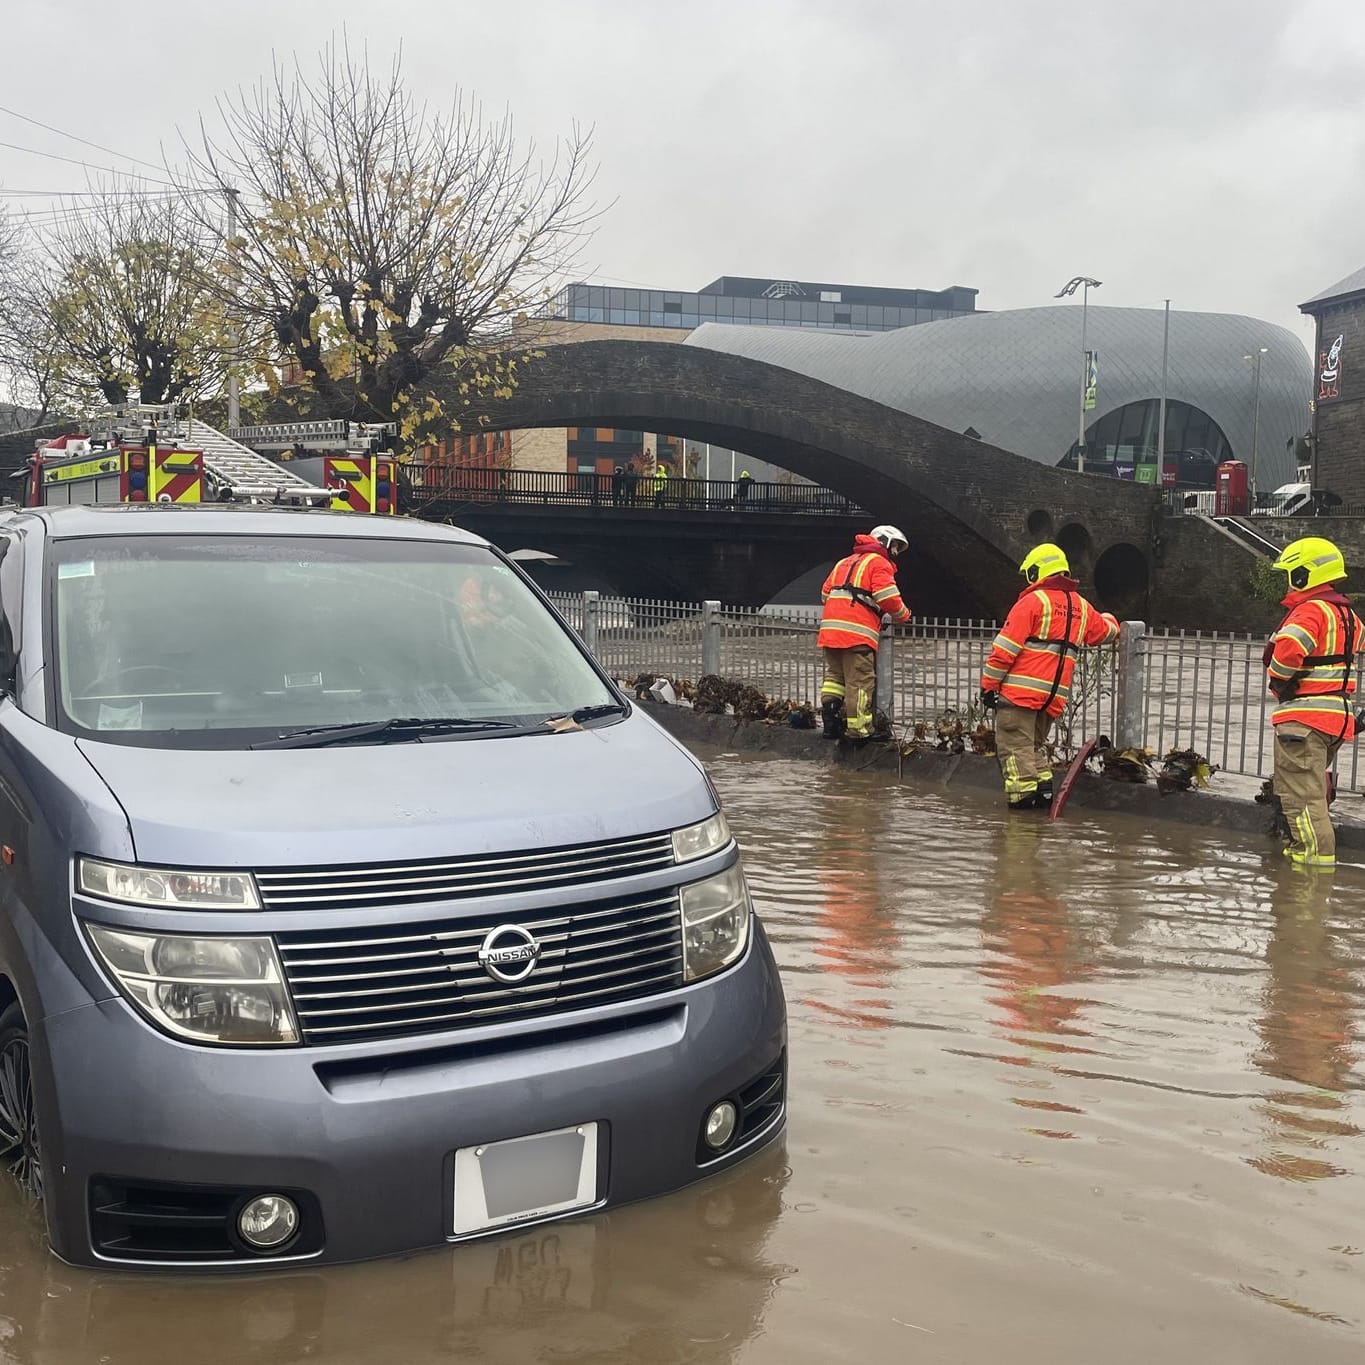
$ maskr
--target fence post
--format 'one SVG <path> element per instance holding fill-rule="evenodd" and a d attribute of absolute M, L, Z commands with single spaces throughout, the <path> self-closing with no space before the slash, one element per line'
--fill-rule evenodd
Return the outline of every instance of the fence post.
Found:
<path fill-rule="evenodd" d="M 880 639 L 876 657 L 876 677 L 874 706 L 887 716 L 889 720 L 894 720 L 894 627 L 887 621 L 883 621 L 880 630 Z"/>
<path fill-rule="evenodd" d="M 588 651 L 596 658 L 598 654 L 598 641 L 600 614 L 600 593 L 594 590 L 586 590 L 582 593 L 581 616 L 581 638 Z"/>
<path fill-rule="evenodd" d="M 1147 628 L 1142 621 L 1125 621 L 1121 624 L 1117 649 L 1116 721 L 1115 745 L 1120 749 L 1142 747 L 1145 739 L 1145 704 L 1147 687 L 1145 639 Z"/>
<path fill-rule="evenodd" d="M 719 675 L 720 669 L 721 641 L 721 626 L 719 615 L 721 605 L 719 601 L 708 600 L 703 602 L 702 665 L 702 676 Z"/>

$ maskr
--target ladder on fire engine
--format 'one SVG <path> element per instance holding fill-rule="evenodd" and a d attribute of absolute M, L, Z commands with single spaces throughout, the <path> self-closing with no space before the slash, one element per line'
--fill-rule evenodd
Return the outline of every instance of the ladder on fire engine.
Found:
<path fill-rule="evenodd" d="M 281 464 L 272 461 L 234 440 L 202 420 L 180 419 L 159 430 L 163 439 L 169 435 L 188 448 L 202 450 L 204 458 L 205 473 L 216 495 L 227 489 L 240 493 L 249 492 L 263 495 L 272 491 L 317 487 Z"/>

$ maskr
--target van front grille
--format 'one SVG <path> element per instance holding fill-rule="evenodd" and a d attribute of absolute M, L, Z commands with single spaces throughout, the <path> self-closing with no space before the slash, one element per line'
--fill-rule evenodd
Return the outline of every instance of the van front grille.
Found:
<path fill-rule="evenodd" d="M 549 1014 L 656 994 L 682 985 L 682 948 L 677 893 L 670 891 L 523 913 L 489 912 L 428 923 L 280 933 L 276 937 L 305 1043 L 320 1044 L 386 1039 Z M 480 961 L 480 950 L 496 929 L 492 947 L 524 945 L 528 934 L 540 952 L 524 979 L 504 982 Z M 517 974 L 518 963 L 502 964 L 503 974 Z"/>
<path fill-rule="evenodd" d="M 671 837 L 666 833 L 621 840 L 517 853 L 386 864 L 263 870 L 255 875 L 266 909 L 300 910 L 377 907 L 499 895 L 592 884 L 659 871 L 674 866 Z"/>

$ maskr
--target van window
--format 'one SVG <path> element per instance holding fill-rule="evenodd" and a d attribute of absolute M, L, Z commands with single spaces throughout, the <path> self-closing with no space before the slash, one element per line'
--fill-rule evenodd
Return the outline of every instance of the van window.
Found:
<path fill-rule="evenodd" d="M 144 535 L 63 540 L 49 547 L 57 701 L 62 728 L 122 743 L 220 746 L 249 743 L 288 728 L 404 718 L 472 718 L 533 725 L 578 708 L 612 701 L 605 683 L 556 619 L 503 561 L 485 547 L 380 539 Z"/>

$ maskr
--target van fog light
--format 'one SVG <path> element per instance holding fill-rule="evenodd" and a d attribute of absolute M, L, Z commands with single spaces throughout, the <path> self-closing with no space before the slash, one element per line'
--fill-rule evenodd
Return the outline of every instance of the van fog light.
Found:
<path fill-rule="evenodd" d="M 297 1205 L 285 1195 L 267 1194 L 250 1199 L 243 1207 L 237 1218 L 237 1231 L 245 1243 L 258 1250 L 268 1251 L 281 1247 L 296 1234 L 299 1224 L 299 1211 Z"/>
<path fill-rule="evenodd" d="M 735 1105 L 731 1100 L 723 1100 L 715 1105 L 708 1113 L 704 1129 L 704 1139 L 708 1147 L 718 1151 L 728 1145 L 734 1135 L 739 1114 Z"/>

